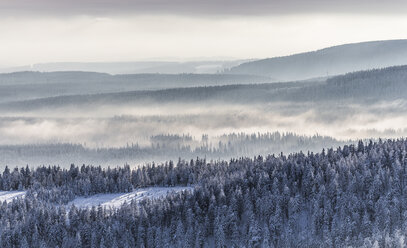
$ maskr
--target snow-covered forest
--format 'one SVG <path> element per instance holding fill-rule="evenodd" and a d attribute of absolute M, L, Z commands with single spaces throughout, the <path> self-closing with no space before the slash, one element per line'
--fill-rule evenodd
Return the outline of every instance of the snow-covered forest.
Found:
<path fill-rule="evenodd" d="M 131 169 L 127 166 L 123 167 L 104 169 L 100 167 L 72 165 L 69 170 L 58 167 L 20 168 L 6 168 L 0 178 L 1 190 L 27 190 L 26 197 L 16 199 L 11 203 L 1 205 L 1 247 L 226 247 L 341 247 L 345 246 L 362 247 L 402 247 L 406 246 L 407 198 L 407 139 L 397 139 L 347 145 L 334 149 L 325 149 L 317 153 L 299 153 L 239 158 L 223 161 L 210 162 L 200 159 L 146 165 L 137 169 Z M 194 190 L 169 195 L 159 198 L 128 202 L 115 209 L 101 207 L 81 208 L 64 204 L 79 196 L 88 196 L 100 193 L 127 192 L 150 186 L 170 187 L 175 186 L 192 186 Z"/>
<path fill-rule="evenodd" d="M 342 46 L 288 57 L 250 62 L 226 72 L 211 74 L 136 74 L 118 75 L 90 72 L 23 72 L 0 74 L 0 188 L 0 247 L 141 247 L 402 247 L 407 247 L 407 139 L 407 113 L 407 67 L 382 58 L 392 56 L 405 46 L 405 40 Z M 312 57 L 321 62 L 339 57 L 344 48 L 349 54 L 365 46 L 367 51 L 358 66 L 371 70 L 352 72 L 348 64 L 337 70 L 347 74 L 288 82 L 277 82 L 270 74 L 244 75 L 240 74 L 260 63 L 279 71 L 299 58 L 298 67 Z M 280 77 L 294 79 L 321 75 L 320 67 L 290 75 L 290 71 L 281 71 Z M 382 47 L 378 61 L 394 66 L 380 69 L 371 69 L 369 50 Z M 392 43 L 401 45 L 395 50 L 386 50 Z"/>
<path fill-rule="evenodd" d="M 407 248 L 407 35 L 407 1 L 325 0 L 174 0 L 0 0 L 0 248 L 326 248 L 381 248 Z"/>

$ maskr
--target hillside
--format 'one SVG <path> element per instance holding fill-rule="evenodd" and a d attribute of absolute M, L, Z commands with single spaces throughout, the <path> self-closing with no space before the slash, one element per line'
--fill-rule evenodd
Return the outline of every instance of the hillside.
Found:
<path fill-rule="evenodd" d="M 130 104 L 135 105 L 171 103 L 180 103 L 184 102 L 193 103 L 225 102 L 246 104 L 251 103 L 291 102 L 349 101 L 363 102 L 381 100 L 393 100 L 407 97 L 404 93 L 407 89 L 407 66 L 400 66 L 381 69 L 351 73 L 339 76 L 333 77 L 325 81 L 314 81 L 281 83 L 232 85 L 204 87 L 177 88 L 152 91 L 132 91 L 112 93 L 62 96 L 24 101 L 14 101 L 0 105 L 0 109 L 31 110 L 44 107 L 49 108 L 69 106 L 74 106 L 89 105 L 94 106 L 104 104 Z"/>
<path fill-rule="evenodd" d="M 387 67 L 407 64 L 407 40 L 389 40 L 385 41 L 378 41 L 341 45 L 327 48 L 311 52 L 296 54 L 289 56 L 271 58 L 244 63 L 238 66 L 232 68 L 227 73 L 240 74 L 265 75 L 270 76 L 280 81 L 287 81 L 332 76 L 356 71 Z"/>
<path fill-rule="evenodd" d="M 181 87 L 214 86 L 218 85 L 237 84 L 266 83 L 273 82 L 269 77 L 259 76 L 215 74 L 134 74 L 112 75 L 103 73 L 72 71 L 48 72 L 33 72 L 28 71 L 12 73 L 0 74 L 0 102 L 14 100 L 24 100 L 65 95 L 86 94 L 93 94 L 125 91 L 148 90 L 154 90 Z"/>

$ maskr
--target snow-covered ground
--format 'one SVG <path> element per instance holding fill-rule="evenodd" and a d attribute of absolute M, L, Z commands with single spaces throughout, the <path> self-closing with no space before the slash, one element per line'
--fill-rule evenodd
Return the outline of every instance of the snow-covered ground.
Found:
<path fill-rule="evenodd" d="M 25 197 L 26 191 L 0 191 L 0 203 L 3 203 L 5 201 L 8 203 L 12 202 L 13 199 L 20 197 Z"/>
<path fill-rule="evenodd" d="M 114 208 L 118 208 L 125 202 L 131 202 L 131 200 L 141 201 L 145 199 L 150 199 L 163 197 L 170 193 L 179 193 L 183 191 L 192 191 L 194 187 L 150 187 L 136 190 L 130 193 L 121 193 L 103 194 L 99 194 L 88 197 L 79 197 L 67 204 L 70 206 L 73 205 L 80 208 L 86 208 L 94 206 L 110 207 Z"/>
<path fill-rule="evenodd" d="M 118 208 L 125 202 L 131 202 L 133 199 L 137 201 L 141 201 L 145 199 L 150 199 L 164 197 L 170 193 L 179 193 L 183 191 L 191 191 L 195 188 L 191 187 L 150 187 L 148 188 L 138 189 L 132 192 L 128 193 L 97 194 L 89 197 L 78 197 L 74 200 L 68 203 L 69 206 L 74 205 L 80 208 L 85 208 L 95 206 Z M 13 199 L 20 197 L 25 197 L 27 191 L 0 191 L 0 204 L 5 201 L 8 203 L 12 202 Z"/>

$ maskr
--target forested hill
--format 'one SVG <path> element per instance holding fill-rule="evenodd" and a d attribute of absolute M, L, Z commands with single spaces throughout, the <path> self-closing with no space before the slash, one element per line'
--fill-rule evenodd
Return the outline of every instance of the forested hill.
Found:
<path fill-rule="evenodd" d="M 242 74 L 263 75 L 271 76 L 277 80 L 282 81 L 300 80 L 318 77 L 324 77 L 342 74 L 350 72 L 407 64 L 407 40 L 389 40 L 385 41 L 378 41 L 341 45 L 311 52 L 302 53 L 289 56 L 272 58 L 248 62 L 232 68 L 228 73 Z"/>
<path fill-rule="evenodd" d="M 176 165 L 171 162 L 160 165 L 149 165 L 133 170 L 128 167 L 103 169 L 91 166 L 73 166 L 69 169 L 50 167 L 12 169 L 6 168 L 0 178 L 0 188 L 4 190 L 28 190 L 25 198 L 2 204 L 0 211 L 1 234 L 0 239 L 1 247 L 303 247 L 405 247 L 407 225 L 407 141 L 403 139 L 362 143 L 325 150 L 319 153 L 297 153 L 289 155 L 270 155 L 266 157 L 244 158 L 208 163 L 204 160 L 179 161 Z M 192 185 L 195 190 L 158 199 L 140 202 L 130 201 L 114 211 L 101 207 L 79 209 L 74 206 L 64 206 L 66 202 L 79 196 L 115 192 L 128 192 L 137 188 L 152 186 L 177 186 Z"/>
<path fill-rule="evenodd" d="M 243 84 L 268 83 L 273 82 L 272 78 L 261 76 L 235 75 L 219 74 L 135 74 L 113 75 L 103 73 L 72 71 L 50 72 L 27 72 L 0 74 L 0 102 L 15 100 L 24 100 L 65 95 L 86 94 L 95 94 L 128 91 L 145 90 L 155 90 L 182 87 L 215 86 L 233 84 Z"/>
<path fill-rule="evenodd" d="M 191 103 L 208 102 L 212 101 L 217 102 L 244 103 L 293 102 L 350 101 L 362 102 L 367 101 L 393 100 L 401 98 L 406 98 L 407 84 L 407 66 L 398 66 L 381 69 L 357 72 L 331 78 L 325 81 L 280 83 L 245 85 L 235 85 L 185 88 L 178 88 L 154 91 L 134 91 L 114 93 L 81 95 L 63 96 L 24 101 L 15 101 L 1 104 L 0 109 L 17 110 L 27 110 L 45 107 L 49 108 L 69 106 L 115 104 L 131 104 L 162 103 L 179 103 L 186 102 Z"/>

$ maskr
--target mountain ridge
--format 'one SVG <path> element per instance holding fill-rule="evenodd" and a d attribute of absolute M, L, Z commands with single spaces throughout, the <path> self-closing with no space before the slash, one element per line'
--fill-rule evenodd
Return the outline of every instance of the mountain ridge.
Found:
<path fill-rule="evenodd" d="M 407 39 L 400 39 L 396 40 L 392 40 L 374 41 L 346 44 L 329 47 L 313 51 L 284 56 L 270 58 L 243 63 L 226 71 L 226 73 L 270 76 L 279 81 L 290 81 L 329 76 L 334 76 L 356 71 L 367 70 L 407 64 Z"/>

